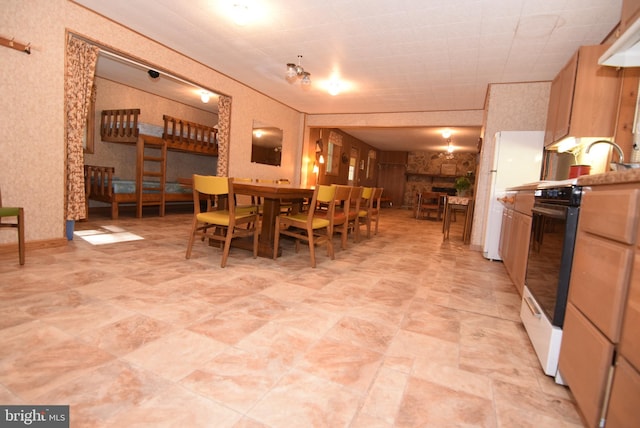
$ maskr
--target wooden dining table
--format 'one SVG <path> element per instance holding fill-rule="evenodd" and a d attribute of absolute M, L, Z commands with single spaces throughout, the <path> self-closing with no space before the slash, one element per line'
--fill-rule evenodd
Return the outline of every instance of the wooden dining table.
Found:
<path fill-rule="evenodd" d="M 262 202 L 262 223 L 258 251 L 259 256 L 272 258 L 274 251 L 275 225 L 281 210 L 281 201 L 289 201 L 294 202 L 293 209 L 297 209 L 301 204 L 304 199 L 313 197 L 314 188 L 309 188 L 299 187 L 289 184 L 234 182 L 233 187 L 236 194 L 248 195 L 260 198 Z"/>

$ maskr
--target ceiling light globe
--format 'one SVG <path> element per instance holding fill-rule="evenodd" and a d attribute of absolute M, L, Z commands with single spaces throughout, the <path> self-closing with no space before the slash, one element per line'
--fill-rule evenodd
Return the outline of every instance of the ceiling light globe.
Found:
<path fill-rule="evenodd" d="M 297 76 L 296 68 L 295 64 L 291 63 L 288 63 L 287 66 L 286 74 L 286 78 L 290 80 L 293 79 L 295 79 Z"/>
<path fill-rule="evenodd" d="M 310 73 L 306 72 L 303 72 L 303 76 L 301 81 L 301 85 L 306 86 L 310 86 L 311 84 Z"/>
<path fill-rule="evenodd" d="M 339 81 L 330 81 L 328 85 L 328 93 L 333 96 L 334 96 L 338 95 L 341 91 L 341 85 Z"/>

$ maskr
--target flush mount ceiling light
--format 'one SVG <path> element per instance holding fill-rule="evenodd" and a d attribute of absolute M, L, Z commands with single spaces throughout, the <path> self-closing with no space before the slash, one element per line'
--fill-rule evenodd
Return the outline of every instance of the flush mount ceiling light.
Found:
<path fill-rule="evenodd" d="M 311 85 L 310 73 L 305 71 L 301 64 L 302 55 L 298 55 L 298 64 L 290 63 L 286 64 L 287 68 L 286 73 L 286 80 L 290 83 L 295 82 L 298 78 L 301 79 L 300 82 L 303 87 L 307 87 Z"/>
<path fill-rule="evenodd" d="M 328 84 L 328 92 L 330 95 L 335 96 L 339 94 L 342 90 L 342 84 L 339 80 L 335 79 L 332 79 Z"/>
<path fill-rule="evenodd" d="M 250 16 L 249 8 L 246 4 L 240 3 L 234 3 L 232 11 L 233 20 L 237 25 L 241 26 L 245 26 L 249 22 Z"/>
<path fill-rule="evenodd" d="M 208 103 L 212 94 L 209 92 L 205 90 L 201 90 L 200 93 L 201 101 L 204 103 Z"/>

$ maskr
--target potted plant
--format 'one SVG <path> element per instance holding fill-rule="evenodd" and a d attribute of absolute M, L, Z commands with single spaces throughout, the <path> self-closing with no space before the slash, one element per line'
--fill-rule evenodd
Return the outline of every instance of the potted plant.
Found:
<path fill-rule="evenodd" d="M 456 179 L 454 184 L 454 188 L 456 189 L 458 197 L 459 196 L 466 196 L 468 191 L 469 190 L 471 186 L 471 182 L 468 177 L 462 176 Z"/>

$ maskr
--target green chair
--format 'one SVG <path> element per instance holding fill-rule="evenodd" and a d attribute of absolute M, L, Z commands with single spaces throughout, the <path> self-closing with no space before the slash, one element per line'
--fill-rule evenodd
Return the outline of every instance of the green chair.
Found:
<path fill-rule="evenodd" d="M 19 260 L 20 265 L 24 265 L 25 261 L 25 249 L 24 226 L 24 211 L 22 207 L 4 207 L 2 204 L 1 192 L 0 195 L 0 228 L 17 228 L 18 234 Z M 1 221 L 6 217 L 16 217 L 16 222 L 4 223 Z"/>
<path fill-rule="evenodd" d="M 257 207 L 236 209 L 235 196 L 233 188 L 233 178 L 210 176 L 205 176 L 193 174 L 194 216 L 186 254 L 186 259 L 190 258 L 193 245 L 196 235 L 224 243 L 221 267 L 225 268 L 232 238 L 253 236 L 253 257 L 257 258 L 259 230 L 257 225 L 258 215 Z M 200 202 L 203 198 L 207 200 L 207 211 L 201 213 Z M 211 198 L 217 198 L 216 209 L 212 209 Z"/>

